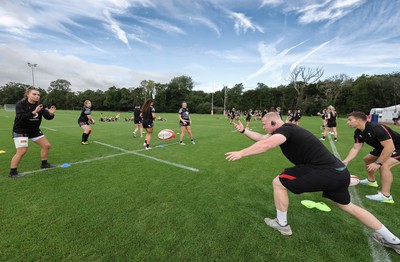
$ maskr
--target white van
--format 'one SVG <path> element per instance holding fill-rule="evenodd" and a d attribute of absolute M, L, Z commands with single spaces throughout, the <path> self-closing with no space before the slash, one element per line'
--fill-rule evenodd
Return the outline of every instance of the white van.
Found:
<path fill-rule="evenodd" d="M 372 108 L 370 111 L 369 115 L 376 114 L 380 115 L 379 116 L 379 118 L 382 118 L 382 114 L 384 109 L 382 108 Z"/>

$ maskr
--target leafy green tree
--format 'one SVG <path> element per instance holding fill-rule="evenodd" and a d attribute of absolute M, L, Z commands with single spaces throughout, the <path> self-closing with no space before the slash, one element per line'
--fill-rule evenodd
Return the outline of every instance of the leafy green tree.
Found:
<path fill-rule="evenodd" d="M 168 103 L 166 106 L 166 112 L 174 112 L 181 106 L 181 102 L 187 99 L 188 96 L 192 90 L 194 86 L 194 84 L 191 78 L 186 76 L 179 76 L 181 77 L 176 77 L 171 80 L 168 85 L 168 87 L 166 91 L 166 101 L 167 99 Z"/>
<path fill-rule="evenodd" d="M 155 100 L 155 106 L 156 106 L 158 111 L 161 112 L 167 112 L 167 106 L 169 102 L 167 99 L 167 94 L 168 84 L 164 84 L 156 83 L 155 86 L 156 93 Z"/>
<path fill-rule="evenodd" d="M 22 99 L 24 95 L 26 90 L 29 86 L 29 85 L 18 83 L 10 82 L 5 85 L 6 86 L 1 86 L 0 89 L 0 104 L 16 104 L 18 101 Z"/>
<path fill-rule="evenodd" d="M 105 108 L 103 109 L 106 109 L 114 111 L 119 109 L 119 105 L 121 100 L 121 93 L 119 89 L 114 86 L 112 87 L 110 87 L 104 94 L 105 98 L 104 103 Z"/>
<path fill-rule="evenodd" d="M 142 80 L 139 87 L 143 89 L 144 93 L 144 97 L 143 101 L 145 101 L 150 98 L 154 98 L 155 96 L 156 90 L 156 86 L 154 81 L 152 80 Z"/>
<path fill-rule="evenodd" d="M 242 83 L 238 84 L 229 89 L 228 87 L 227 96 L 227 109 L 236 108 L 243 109 L 239 107 L 243 104 L 241 103 L 242 99 L 242 96 L 244 88 Z"/>
<path fill-rule="evenodd" d="M 54 105 L 59 109 L 64 109 L 71 108 L 71 107 L 68 103 L 68 97 L 71 97 L 72 92 L 70 88 L 71 84 L 68 80 L 59 79 L 51 82 L 50 85 L 47 90 L 48 92 L 46 97 L 44 100 L 44 104 L 49 105 L 47 106 Z"/>

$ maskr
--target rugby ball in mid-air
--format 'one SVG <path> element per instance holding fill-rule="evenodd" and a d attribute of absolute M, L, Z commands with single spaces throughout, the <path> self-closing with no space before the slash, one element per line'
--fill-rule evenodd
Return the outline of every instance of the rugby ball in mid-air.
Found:
<path fill-rule="evenodd" d="M 174 138 L 175 136 L 175 134 L 173 130 L 168 129 L 165 129 L 161 130 L 158 134 L 158 138 L 161 140 L 169 140 Z"/>
<path fill-rule="evenodd" d="M 356 175 L 351 175 L 350 178 L 350 182 L 349 186 L 355 186 L 359 184 L 360 182 L 360 181 L 359 177 L 355 176 Z"/>

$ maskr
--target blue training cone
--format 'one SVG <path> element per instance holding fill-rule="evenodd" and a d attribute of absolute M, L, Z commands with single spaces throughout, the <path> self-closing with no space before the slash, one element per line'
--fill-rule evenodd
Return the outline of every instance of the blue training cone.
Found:
<path fill-rule="evenodd" d="M 65 163 L 60 166 L 62 168 L 66 168 L 71 166 L 71 164 L 67 163 Z"/>

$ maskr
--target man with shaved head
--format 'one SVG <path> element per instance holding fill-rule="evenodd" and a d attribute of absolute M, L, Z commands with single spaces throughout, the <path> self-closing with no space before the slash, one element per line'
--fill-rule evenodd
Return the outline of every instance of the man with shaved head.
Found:
<path fill-rule="evenodd" d="M 248 156 L 260 154 L 270 150 L 279 146 L 282 152 L 287 159 L 295 165 L 293 167 L 285 168 L 282 173 L 273 179 L 273 191 L 277 217 L 273 219 L 267 217 L 264 220 L 268 226 L 278 231 L 283 235 L 289 236 L 293 234 L 287 219 L 287 215 L 289 203 L 288 190 L 296 194 L 300 194 L 306 192 L 323 192 L 322 196 L 330 199 L 342 210 L 348 213 L 359 220 L 364 225 L 375 231 L 372 237 L 376 241 L 385 246 L 392 248 L 400 255 L 400 239 L 392 233 L 373 215 L 368 211 L 352 203 L 350 199 L 348 188 L 350 181 L 350 174 L 345 165 L 338 159 L 310 132 L 294 124 L 285 124 L 275 112 L 269 112 L 262 118 L 263 128 L 267 134 L 264 135 L 256 132 L 245 129 L 243 125 L 240 121 L 234 124 L 236 129 L 255 142 L 253 145 L 239 151 L 229 152 L 225 154 L 228 161 L 235 161 Z"/>

